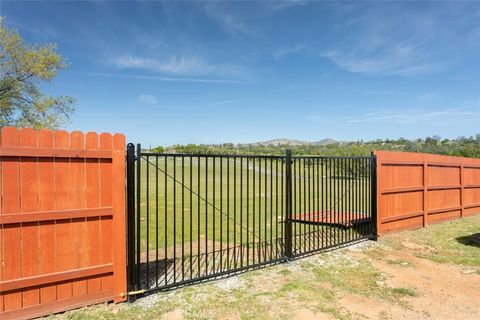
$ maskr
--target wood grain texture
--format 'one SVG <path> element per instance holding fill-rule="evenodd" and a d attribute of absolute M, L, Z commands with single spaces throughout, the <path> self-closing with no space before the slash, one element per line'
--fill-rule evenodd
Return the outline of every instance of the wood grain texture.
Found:
<path fill-rule="evenodd" d="M 11 224 L 28 222 L 43 221 L 49 221 L 63 219 L 71 219 L 93 217 L 113 216 L 113 211 L 112 207 L 101 207 L 99 208 L 78 209 L 64 210 L 40 211 L 36 212 L 24 213 L 18 213 L 6 214 L 0 215 L 0 224 L 6 225 L 7 224 Z"/>
<path fill-rule="evenodd" d="M 95 208 L 100 206 L 100 176 L 99 159 L 86 159 L 86 208 Z M 101 234 L 99 217 L 87 218 L 87 226 L 88 240 L 87 247 L 88 265 L 92 266 L 100 264 L 100 248 Z M 86 150 L 99 150 L 99 137 L 97 133 L 91 132 L 86 133 Z M 101 278 L 93 278 L 88 280 L 87 285 L 89 295 L 90 294 L 101 292 Z"/>
<path fill-rule="evenodd" d="M 7 156 L 39 158 L 45 157 L 50 158 L 79 158 L 77 159 L 92 158 L 96 159 L 100 158 L 111 159 L 112 157 L 111 151 L 107 150 L 98 151 L 78 149 L 73 148 L 69 149 L 62 149 L 40 148 L 28 148 L 28 147 L 19 149 L 17 148 L 5 147 L 0 150 L 0 156 Z M 28 130 L 34 130 L 32 129 L 27 129 Z"/>
<path fill-rule="evenodd" d="M 71 219 L 56 220 L 56 245 L 55 272 L 68 271 L 73 268 L 73 261 L 72 250 L 74 249 L 72 245 L 72 226 Z M 55 200 L 56 210 L 61 210 L 72 209 L 71 202 L 71 182 L 70 159 L 64 158 L 54 159 L 55 167 Z M 70 135 L 65 131 L 55 131 L 55 149 L 70 149 Z M 72 285 L 70 282 L 57 285 L 57 299 L 67 299 L 72 297 Z"/>
<path fill-rule="evenodd" d="M 125 250 L 127 244 L 126 243 L 126 232 L 118 232 L 118 230 L 124 230 L 126 223 L 126 201 L 126 190 L 123 186 L 125 182 L 125 177 L 126 167 L 125 158 L 126 140 L 124 134 L 115 134 L 113 137 L 113 157 L 112 161 L 113 173 L 113 186 L 115 186 L 115 190 L 112 194 L 112 204 L 115 212 L 113 224 L 114 231 L 113 248 L 113 258 L 115 271 L 113 278 L 113 287 L 115 295 L 115 302 L 126 301 L 126 295 L 121 294 L 127 292 L 126 281 L 126 264 L 127 266 Z"/>
<path fill-rule="evenodd" d="M 37 193 L 38 189 L 37 176 L 38 171 L 36 158 L 28 158 L 20 157 L 20 174 L 21 214 L 38 211 L 38 200 Z M 28 222 L 21 225 L 21 250 L 22 272 L 22 277 L 29 277 L 37 275 L 39 271 L 38 264 L 39 257 L 38 242 L 38 222 Z M 20 148 L 33 148 L 37 147 L 37 132 L 30 128 L 25 128 L 20 131 Z M 22 293 L 22 299 L 23 307 L 29 307 L 40 303 L 40 290 L 36 288 L 24 290 Z"/>
<path fill-rule="evenodd" d="M 55 182 L 54 160 L 52 156 L 49 158 L 38 158 L 38 185 L 39 215 L 43 215 L 46 212 L 52 212 L 55 208 L 55 188 L 54 190 Z M 56 231 L 55 220 L 47 221 L 39 221 L 39 274 L 46 274 L 55 272 L 55 262 L 56 254 L 54 249 L 56 246 L 56 239 L 55 235 Z M 55 144 L 54 136 L 54 132 L 50 130 L 40 130 L 38 133 L 38 147 L 41 148 L 53 149 Z M 57 288 L 56 284 L 43 286 L 40 290 L 40 299 L 42 304 L 57 300 Z M 24 215 L 26 219 L 28 215 Z"/>
<path fill-rule="evenodd" d="M 2 214 L 21 212 L 20 199 L 20 157 L 7 157 L 8 161 L 2 161 Z M 16 279 L 21 277 L 21 224 L 11 224 L 13 225 L 3 226 L 3 271 L 4 280 L 9 280 Z M 16 128 L 8 127 L 3 127 L 1 136 L 2 140 L 1 147 L 20 147 L 20 138 L 19 132 Z M 4 310 L 8 311 L 22 308 L 22 292 L 15 292 L 4 295 Z"/>
<path fill-rule="evenodd" d="M 70 163 L 71 169 L 71 208 L 84 208 L 86 204 L 86 192 L 85 159 L 81 158 L 72 158 Z M 72 223 L 72 227 L 73 263 L 75 269 L 79 269 L 84 268 L 88 265 L 86 245 L 87 233 L 86 218 L 81 217 L 71 219 Z M 71 138 L 70 148 L 73 150 L 81 150 L 85 149 L 84 136 L 82 132 L 75 131 L 70 134 Z M 87 292 L 87 280 L 77 280 L 72 283 L 72 294 L 74 297 L 86 294 Z"/>
<path fill-rule="evenodd" d="M 104 159 L 100 159 L 100 206 L 112 206 L 112 195 L 113 185 L 112 176 L 113 166 L 111 160 Z M 102 217 L 100 220 L 100 231 L 103 237 L 103 238 L 100 244 L 100 263 L 107 263 L 113 260 L 112 243 L 114 238 L 107 235 L 114 235 L 114 233 L 112 219 L 108 217 Z M 113 144 L 112 135 L 109 133 L 101 133 L 99 137 L 99 144 L 100 150 L 112 150 Z M 112 276 L 102 277 L 102 291 L 109 290 L 113 288 Z"/>
<path fill-rule="evenodd" d="M 92 276 L 96 276 L 113 272 L 113 263 L 103 265 L 74 269 L 69 271 L 65 271 L 53 273 L 50 273 L 39 275 L 12 280 L 0 282 L 0 291 L 3 292 L 13 291 L 21 289 L 30 287 L 34 287 L 51 283 L 59 282 L 63 282 L 74 279 L 78 279 L 87 277 Z"/>

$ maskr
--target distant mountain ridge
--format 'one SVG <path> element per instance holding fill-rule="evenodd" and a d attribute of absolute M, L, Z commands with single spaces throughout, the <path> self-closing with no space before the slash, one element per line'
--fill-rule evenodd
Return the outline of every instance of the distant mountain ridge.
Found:
<path fill-rule="evenodd" d="M 251 145 L 273 146 L 289 145 L 290 146 L 311 145 L 326 145 L 338 143 L 339 142 L 335 140 L 330 138 L 326 138 L 319 141 L 312 142 L 310 141 L 306 141 L 291 139 L 281 138 L 283 139 L 274 139 L 261 142 L 251 143 Z"/>

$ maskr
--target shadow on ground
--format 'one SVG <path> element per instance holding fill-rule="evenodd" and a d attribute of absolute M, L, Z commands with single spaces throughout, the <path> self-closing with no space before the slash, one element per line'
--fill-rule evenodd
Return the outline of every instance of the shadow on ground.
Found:
<path fill-rule="evenodd" d="M 456 238 L 457 242 L 461 243 L 462 244 L 475 247 L 480 248 L 480 233 L 476 233 L 476 234 L 469 235 Z"/>

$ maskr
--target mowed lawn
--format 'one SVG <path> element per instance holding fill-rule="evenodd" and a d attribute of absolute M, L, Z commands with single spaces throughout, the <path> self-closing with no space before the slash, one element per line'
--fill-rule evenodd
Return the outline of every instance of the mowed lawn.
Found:
<path fill-rule="evenodd" d="M 153 294 L 139 299 L 134 304 L 106 304 L 86 308 L 51 317 L 55 319 L 273 319 L 470 319 L 480 319 L 478 303 L 480 296 L 480 215 L 439 224 L 420 229 L 386 236 L 377 242 L 368 241 L 346 248 L 322 253 L 287 263 L 252 271 L 224 279 Z"/>
<path fill-rule="evenodd" d="M 282 158 L 224 158 L 177 156 L 159 157 L 151 156 L 141 158 L 140 212 L 141 242 L 141 251 L 146 250 L 148 233 L 148 249 L 170 247 L 185 242 L 211 241 L 238 245 L 256 241 L 268 241 L 283 237 L 285 214 L 285 165 Z M 320 160 L 314 162 L 295 160 L 292 170 L 293 198 L 293 214 L 318 212 L 332 208 L 338 211 L 361 212 L 369 212 L 371 208 L 367 203 L 370 191 L 370 180 L 365 168 L 369 166 L 366 160 L 361 163 L 345 160 L 332 161 Z M 299 232 L 307 232 L 314 227 L 303 224 L 293 224 Z"/>

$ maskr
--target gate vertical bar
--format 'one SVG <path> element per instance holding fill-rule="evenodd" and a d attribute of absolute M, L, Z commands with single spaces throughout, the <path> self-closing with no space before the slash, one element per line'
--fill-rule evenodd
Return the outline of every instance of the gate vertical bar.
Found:
<path fill-rule="evenodd" d="M 140 254 L 141 246 L 140 248 L 141 242 L 140 243 L 141 237 L 141 229 L 140 225 L 141 221 L 141 204 L 140 206 L 141 200 L 141 145 L 137 143 L 137 148 L 136 159 L 137 163 L 136 172 L 136 182 L 137 186 L 136 191 L 136 247 L 136 261 L 135 270 L 136 274 L 135 277 L 136 283 L 135 288 L 136 290 L 140 289 L 140 270 L 141 258 Z"/>
<path fill-rule="evenodd" d="M 127 249 L 127 291 L 133 291 L 136 283 L 135 274 L 135 146 L 130 142 L 127 147 L 127 164 L 126 168 L 127 182 Z M 133 296 L 129 296 L 129 301 L 133 301 Z"/>
<path fill-rule="evenodd" d="M 292 165 L 291 150 L 287 150 L 286 153 L 286 173 L 285 171 L 286 177 L 286 209 L 285 232 L 285 240 L 284 238 L 285 246 L 285 255 L 287 259 L 292 259 L 292 179 L 291 172 L 292 168 L 291 167 Z"/>
<path fill-rule="evenodd" d="M 371 206 L 371 211 L 372 221 L 371 219 L 372 240 L 378 240 L 377 219 L 378 219 L 377 210 L 377 160 L 376 156 L 372 151 L 371 156 L 371 183 L 370 192 Z"/>

